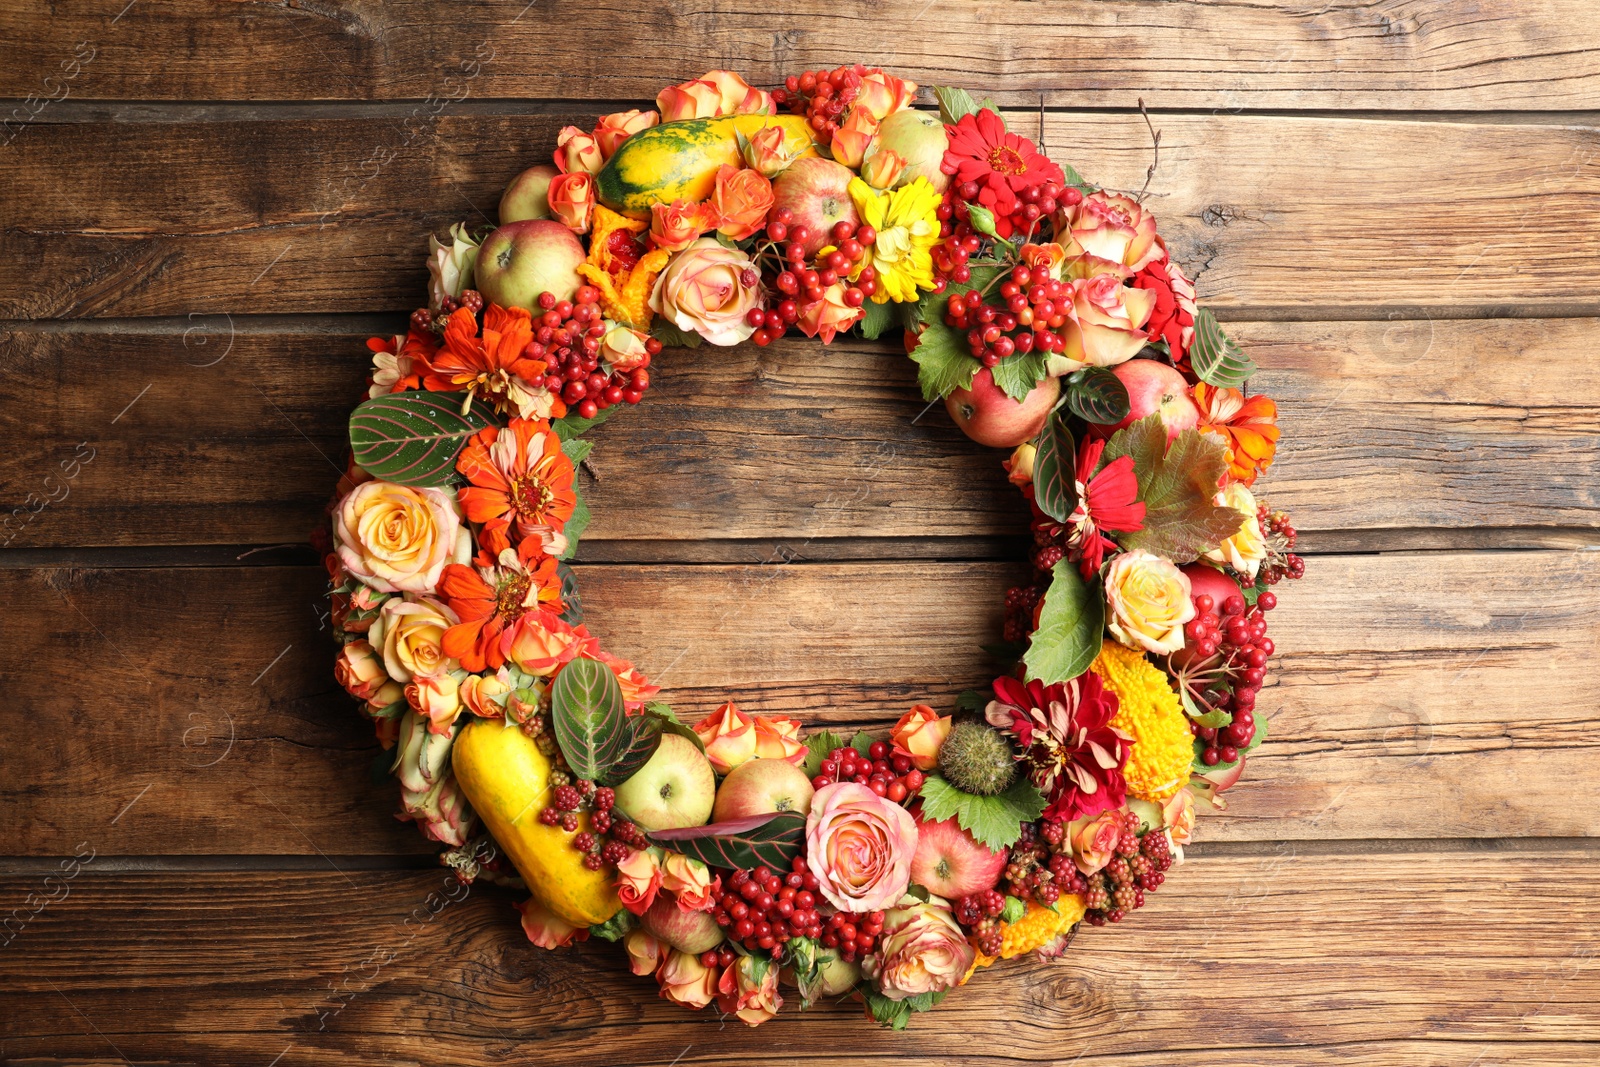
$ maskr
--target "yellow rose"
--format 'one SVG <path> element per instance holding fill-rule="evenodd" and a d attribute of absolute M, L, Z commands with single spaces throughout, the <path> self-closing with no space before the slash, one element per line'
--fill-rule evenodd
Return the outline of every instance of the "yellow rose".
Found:
<path fill-rule="evenodd" d="M 462 530 L 459 508 L 453 493 L 437 488 L 417 488 L 376 480 L 360 484 L 342 499 L 334 515 L 334 530 L 339 560 L 345 569 L 363 582 L 383 592 L 432 592 L 437 586 L 442 568 L 454 558 Z"/>
<path fill-rule="evenodd" d="M 758 741 L 755 722 L 739 710 L 732 702 L 728 702 L 693 726 L 707 757 L 718 774 L 726 774 L 735 767 L 755 757 Z"/>
<path fill-rule="evenodd" d="M 1227 539 L 1216 549 L 1205 554 L 1206 559 L 1229 566 L 1242 575 L 1254 580 L 1267 553 L 1266 544 L 1259 522 L 1257 503 L 1250 489 L 1242 484 L 1234 483 L 1219 492 L 1213 501 L 1216 505 L 1235 509 L 1245 515 L 1245 521 L 1239 530 Z"/>
<path fill-rule="evenodd" d="M 379 621 L 372 629 L 371 636 L 380 643 L 385 667 L 391 677 L 403 682 L 419 677 L 437 677 L 458 667 L 457 661 L 445 654 L 441 646 L 444 631 L 460 622 L 455 612 L 439 601 L 424 597 L 413 599 L 390 598 L 383 606 Z"/>
<path fill-rule="evenodd" d="M 903 715 L 892 730 L 891 737 L 894 752 L 910 759 L 916 768 L 923 771 L 931 771 L 937 767 L 939 752 L 952 727 L 952 717 L 940 717 L 930 706 L 918 704 Z"/>
<path fill-rule="evenodd" d="M 1182 648 L 1185 642 L 1183 626 L 1195 615 L 1189 580 L 1171 561 L 1142 550 L 1133 550 L 1117 555 L 1107 567 L 1105 574 L 1105 590 L 1110 613 L 1106 626 L 1122 645 L 1168 655 Z"/>

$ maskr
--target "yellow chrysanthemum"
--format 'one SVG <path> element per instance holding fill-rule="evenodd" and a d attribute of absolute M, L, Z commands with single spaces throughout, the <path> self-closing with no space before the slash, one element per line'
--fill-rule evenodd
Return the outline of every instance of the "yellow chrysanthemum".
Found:
<path fill-rule="evenodd" d="M 933 290 L 934 284 L 931 249 L 939 240 L 941 227 L 936 213 L 942 197 L 924 177 L 891 191 L 878 191 L 857 177 L 849 183 L 849 190 L 862 222 L 876 230 L 875 244 L 869 246 L 861 264 L 851 276 L 854 281 L 864 266 L 873 266 L 877 277 L 877 288 L 871 299 L 876 303 L 916 301 L 918 289 Z"/>
<path fill-rule="evenodd" d="M 1119 698 L 1119 711 L 1111 724 L 1135 738 L 1131 753 L 1124 769 L 1129 795 L 1139 799 L 1162 802 L 1176 794 L 1189 780 L 1193 754 L 1193 738 L 1179 699 L 1163 672 L 1138 651 L 1107 640 L 1091 668 Z"/>
<path fill-rule="evenodd" d="M 1058 899 L 1055 910 L 1031 901 L 1024 916 L 1016 922 L 1003 927 L 1000 957 L 985 956 L 980 952 L 962 980 L 963 984 L 977 969 L 990 966 L 999 958 L 1010 959 L 1043 947 L 1067 932 L 1084 917 L 1086 910 L 1083 899 L 1075 895 L 1066 895 Z"/>

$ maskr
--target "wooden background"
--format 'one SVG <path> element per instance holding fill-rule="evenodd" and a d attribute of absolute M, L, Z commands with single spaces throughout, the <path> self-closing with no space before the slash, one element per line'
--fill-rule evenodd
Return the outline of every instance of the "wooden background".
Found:
<path fill-rule="evenodd" d="M 0 556 L 0 920 L 0 1062 L 15 1063 L 397 1064 L 1064 1063 L 1135 1065 L 1580 1064 L 1600 1059 L 1598 658 L 1600 546 L 1600 34 L 1591 0 L 1166 1 L 820 0 L 765 4 L 236 2 L 5 0 L 0 218 L 1 480 L 10 546 Z M 1272 620 L 1282 660 L 1263 702 L 1273 737 L 1187 864 L 1121 929 L 1084 931 L 1063 962 L 1004 966 L 896 1036 L 862 1024 L 849 1004 L 782 1018 L 758 1030 L 669 1006 L 603 947 L 551 956 L 521 939 L 507 895 L 482 887 L 455 901 L 417 832 L 392 820 L 396 789 L 369 783 L 375 743 L 331 678 L 322 575 L 304 542 L 334 479 L 371 332 L 393 332 L 423 292 L 422 235 L 458 220 L 488 223 L 506 179 L 547 154 L 559 126 L 647 100 L 663 85 L 727 65 L 756 81 L 857 59 L 995 95 L 1050 151 L 1105 185 L 1138 188 L 1150 157 L 1138 97 L 1164 133 L 1152 202 L 1176 256 L 1263 367 L 1256 384 L 1280 400 L 1286 442 L 1264 491 L 1298 518 L 1310 565 Z M 724 700 L 838 724 L 876 722 L 983 682 L 1002 589 L 1019 573 L 1025 515 L 995 463 L 917 399 L 910 363 L 888 346 L 793 342 L 668 355 L 644 406 L 595 433 L 594 525 L 579 568 L 593 628 L 693 714 Z M 69 880 L 49 877 L 73 853 L 94 856 Z"/>

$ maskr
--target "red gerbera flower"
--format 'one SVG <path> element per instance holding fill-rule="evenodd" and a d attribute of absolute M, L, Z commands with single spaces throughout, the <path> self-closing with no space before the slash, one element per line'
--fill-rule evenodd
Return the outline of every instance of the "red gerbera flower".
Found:
<path fill-rule="evenodd" d="M 525 538 L 514 555 L 505 552 L 496 566 L 477 568 L 456 564 L 446 565 L 441 572 L 439 594 L 462 621 L 446 630 L 440 643 L 444 651 L 471 673 L 500 667 L 506 661 L 501 639 L 505 631 L 527 611 L 547 608 L 558 613 L 564 610 L 556 558 L 544 555 L 536 537 Z"/>
<path fill-rule="evenodd" d="M 1078 503 L 1067 522 L 1069 528 L 1068 547 L 1079 556 L 1080 572 L 1086 580 L 1099 569 L 1106 551 L 1116 552 L 1118 546 L 1100 531 L 1129 532 L 1142 530 L 1147 506 L 1138 499 L 1138 484 L 1132 456 L 1120 456 L 1095 473 L 1105 447 L 1105 441 L 1086 436 L 1080 447 L 1075 481 Z"/>
<path fill-rule="evenodd" d="M 1002 237 L 1009 237 L 1012 229 L 1010 217 L 1020 206 L 1019 195 L 1028 188 L 1049 182 L 1065 184 L 1063 170 L 1040 153 L 1031 141 L 1006 131 L 1003 120 L 992 110 L 986 108 L 962 117 L 957 123 L 945 126 L 950 140 L 940 169 L 957 184 L 972 182 L 979 184 L 978 202 L 995 213 L 996 228 Z"/>
<path fill-rule="evenodd" d="M 1120 708 L 1117 697 L 1092 670 L 1072 680 L 1047 686 L 1038 680 L 1022 683 L 1011 677 L 997 678 L 993 684 L 996 699 L 987 705 L 985 716 L 990 725 L 1015 736 L 1023 750 L 1017 759 L 1027 765 L 1030 779 L 1050 801 L 1043 817 L 1048 820 L 1074 820 L 1122 806 L 1127 795 L 1123 769 L 1131 751 L 1132 738 L 1110 724 Z"/>

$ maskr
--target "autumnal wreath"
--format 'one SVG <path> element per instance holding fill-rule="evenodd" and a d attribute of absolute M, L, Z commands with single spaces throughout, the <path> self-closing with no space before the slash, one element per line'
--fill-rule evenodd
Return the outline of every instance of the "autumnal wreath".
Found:
<path fill-rule="evenodd" d="M 896 1029 L 1000 957 L 1060 954 L 1079 923 L 1118 923 L 1160 885 L 1190 839 L 1198 803 L 1217 808 L 1266 732 L 1254 709 L 1274 647 L 1266 627 L 1277 581 L 1303 573 L 1292 526 L 1252 494 L 1279 440 L 1274 402 L 1244 390 L 1253 365 L 1202 308 L 1139 198 L 1094 188 L 961 89 L 935 89 L 939 113 L 914 109 L 915 84 L 860 65 L 793 76 L 768 93 L 723 70 L 662 91 L 655 110 L 605 115 L 593 131 L 562 129 L 551 164 L 520 173 L 500 201 L 501 225 L 477 242 L 462 224 L 429 246 L 429 299 L 401 337 L 374 340 L 369 396 L 350 417 L 351 464 L 334 497 L 325 543 L 339 649 L 335 675 L 376 725 L 386 767 L 401 780 L 401 819 L 415 821 L 464 880 L 481 877 L 527 889 L 521 924 L 534 943 L 551 949 L 592 936 L 621 942 L 634 974 L 654 975 L 665 998 L 694 1009 L 711 1003 L 755 1026 L 780 1009 L 780 972 L 804 1007 L 821 995 L 859 994 L 870 1016 Z M 652 361 L 666 348 L 769 342 L 794 327 L 809 337 L 902 330 L 923 391 L 978 443 L 1012 450 L 1003 467 L 1031 507 L 1033 580 L 1006 593 L 1005 670 L 987 694 L 964 693 L 949 716 L 917 704 L 884 736 L 843 737 L 725 705 L 696 724 L 681 723 L 636 666 L 604 650 L 586 628 L 569 560 L 589 519 L 576 471 L 592 447 L 587 431 L 648 391 Z"/>

